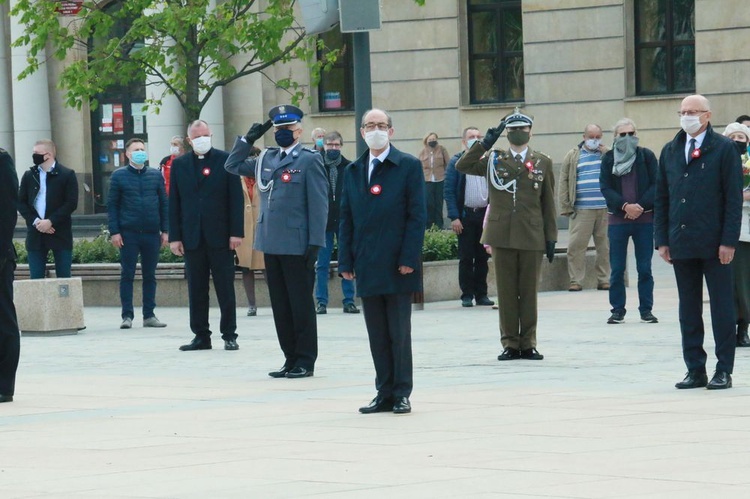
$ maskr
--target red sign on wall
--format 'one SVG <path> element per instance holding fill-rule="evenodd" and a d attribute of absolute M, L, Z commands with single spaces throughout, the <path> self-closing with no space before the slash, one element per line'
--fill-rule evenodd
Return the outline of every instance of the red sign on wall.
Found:
<path fill-rule="evenodd" d="M 57 8 L 58 13 L 63 16 L 74 16 L 79 13 L 82 7 L 83 0 L 59 0 L 59 4 Z"/>

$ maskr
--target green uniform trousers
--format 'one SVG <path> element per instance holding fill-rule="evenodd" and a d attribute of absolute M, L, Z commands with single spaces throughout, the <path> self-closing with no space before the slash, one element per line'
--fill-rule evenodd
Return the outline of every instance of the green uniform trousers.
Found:
<path fill-rule="evenodd" d="M 498 295 L 501 341 L 503 348 L 512 348 L 520 350 L 535 348 L 537 343 L 536 337 L 537 321 L 537 296 L 541 265 L 543 251 L 531 250 L 521 250 L 493 247 L 492 258 L 494 262 Z"/>

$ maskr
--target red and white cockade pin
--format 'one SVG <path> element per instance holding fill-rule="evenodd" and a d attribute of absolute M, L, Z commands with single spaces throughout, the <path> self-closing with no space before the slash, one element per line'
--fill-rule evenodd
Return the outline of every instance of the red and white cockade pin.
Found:
<path fill-rule="evenodd" d="M 382 188 L 380 185 L 376 184 L 372 186 L 371 185 L 370 192 L 371 194 L 376 195 L 380 195 L 382 192 Z"/>
<path fill-rule="evenodd" d="M 281 180 L 286 183 L 290 182 L 292 178 L 291 174 L 288 172 L 283 172 L 281 176 Z"/>
<path fill-rule="evenodd" d="M 693 159 L 697 159 L 701 157 L 701 153 L 700 149 L 695 149 L 692 153 L 691 155 Z"/>
<path fill-rule="evenodd" d="M 209 176 L 211 171 L 210 168 L 206 167 L 202 169 L 202 174 L 205 176 Z"/>

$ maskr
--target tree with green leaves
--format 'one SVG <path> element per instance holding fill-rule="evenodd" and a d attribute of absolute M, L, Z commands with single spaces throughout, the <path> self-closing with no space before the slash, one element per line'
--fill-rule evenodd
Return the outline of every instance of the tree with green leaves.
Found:
<path fill-rule="evenodd" d="M 21 79 L 35 72 L 43 61 L 48 46 L 56 59 L 66 60 L 57 85 L 65 92 L 65 104 L 80 109 L 85 102 L 96 108 L 97 98 L 105 89 L 115 86 L 126 87 L 135 83 L 159 84 L 164 92 L 146 100 L 156 111 L 165 96 L 174 95 L 182 106 L 187 121 L 197 119 L 211 96 L 216 90 L 243 76 L 262 72 L 270 66 L 297 58 L 309 61 L 314 73 L 326 65 L 326 61 L 314 61 L 315 45 L 305 38 L 305 33 L 295 20 L 293 11 L 295 0 L 266 0 L 261 2 L 254 0 L 123 0 L 114 2 L 83 0 L 80 11 L 67 24 L 60 22 L 60 1 L 18 0 L 10 11 L 26 27 L 25 34 L 12 42 L 14 46 L 26 46 L 28 50 L 28 67 L 19 75 Z M 303 96 L 297 83 L 289 78 L 274 83 L 290 90 L 294 102 Z M 72 51 L 87 53 L 88 57 L 68 58 Z"/>

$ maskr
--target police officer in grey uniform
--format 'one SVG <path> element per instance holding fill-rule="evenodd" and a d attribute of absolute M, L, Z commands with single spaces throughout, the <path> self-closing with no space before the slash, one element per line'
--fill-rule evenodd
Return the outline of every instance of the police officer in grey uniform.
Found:
<path fill-rule="evenodd" d="M 255 178 L 261 194 L 260 214 L 257 221 L 254 248 L 264 253 L 267 280 L 276 330 L 285 361 L 281 368 L 268 374 L 274 378 L 300 378 L 312 376 L 317 355 L 317 327 L 313 296 L 314 268 L 318 251 L 325 243 L 328 203 L 328 183 L 321 155 L 313 149 L 302 147 L 300 143 L 303 112 L 293 105 L 280 105 L 269 110 L 269 120 L 263 124 L 255 123 L 244 137 L 238 137 L 224 167 L 230 173 Z M 258 157 L 249 157 L 251 146 L 273 125 L 277 147 L 266 148 Z"/>
<path fill-rule="evenodd" d="M 475 143 L 457 162 L 456 169 L 465 174 L 487 176 L 489 187 L 489 213 L 481 242 L 491 246 L 498 289 L 501 341 L 504 350 L 497 358 L 501 361 L 517 359 L 541 360 L 544 356 L 536 350 L 537 306 L 537 293 L 543 253 L 552 263 L 557 233 L 552 162 L 548 155 L 528 148 L 534 118 L 517 109 L 504 118 L 498 127 L 489 129 L 482 140 Z M 507 126 L 510 149 L 493 149 L 494 144 Z"/>

